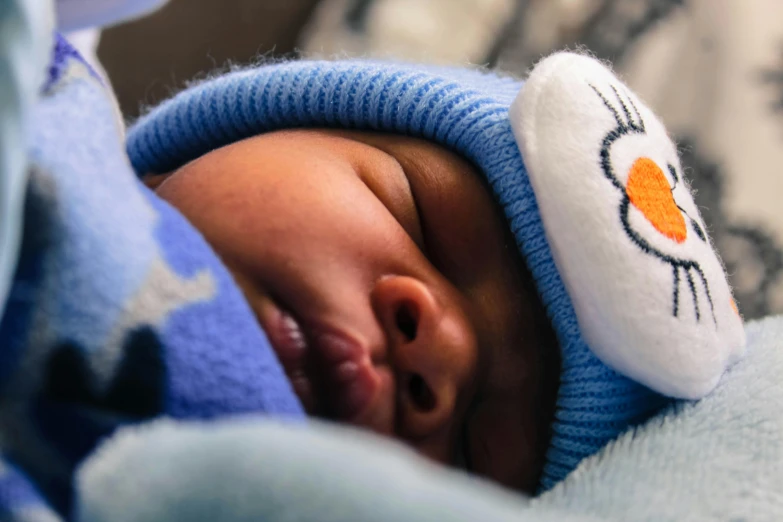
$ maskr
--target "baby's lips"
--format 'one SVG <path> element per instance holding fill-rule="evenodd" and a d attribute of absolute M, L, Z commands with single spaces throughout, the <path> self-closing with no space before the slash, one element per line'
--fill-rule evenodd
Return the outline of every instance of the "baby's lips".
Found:
<path fill-rule="evenodd" d="M 358 343 L 344 335 L 331 332 L 316 333 L 315 340 L 316 349 L 320 359 L 326 364 L 335 366 L 339 366 L 351 361 L 358 364 L 363 355 L 361 346 Z"/>
<path fill-rule="evenodd" d="M 335 389 L 332 397 L 334 414 L 337 418 L 350 421 L 358 417 L 367 410 L 374 396 L 377 385 L 373 373 L 373 369 L 367 361 L 352 368 L 351 378 L 343 381 L 334 380 Z"/>
<path fill-rule="evenodd" d="M 304 409 L 310 414 L 314 413 L 318 409 L 319 405 L 313 392 L 312 384 L 307 376 L 302 372 L 296 372 L 288 375 L 289 380 L 295 393 L 301 402 Z"/>
<path fill-rule="evenodd" d="M 324 382 L 329 398 L 332 413 L 337 419 L 350 421 L 360 416 L 369 406 L 376 392 L 378 384 L 374 369 L 368 353 L 358 343 L 346 336 L 328 331 L 317 336 L 315 345 L 322 367 Z"/>
<path fill-rule="evenodd" d="M 251 301 L 255 313 L 262 328 L 265 332 L 279 360 L 288 375 L 297 375 L 302 373 L 309 350 L 308 341 L 298 321 L 292 314 L 266 295 L 260 295 Z"/>

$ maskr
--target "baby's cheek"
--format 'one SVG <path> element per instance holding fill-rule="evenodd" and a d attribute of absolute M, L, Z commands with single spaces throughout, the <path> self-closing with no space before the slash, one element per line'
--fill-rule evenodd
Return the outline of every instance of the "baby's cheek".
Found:
<path fill-rule="evenodd" d="M 532 419 L 534 415 L 524 415 L 522 400 L 515 404 L 485 404 L 474 414 L 469 431 L 471 461 L 475 472 L 516 490 L 531 492 L 535 490 L 540 470 L 541 459 L 535 454 L 538 445 L 536 438 L 537 429 L 527 419 Z"/>

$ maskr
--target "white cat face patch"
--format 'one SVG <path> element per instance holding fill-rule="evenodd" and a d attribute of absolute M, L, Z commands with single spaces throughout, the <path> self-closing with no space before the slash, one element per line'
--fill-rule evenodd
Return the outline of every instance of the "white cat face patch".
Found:
<path fill-rule="evenodd" d="M 583 337 L 597 357 L 615 370 L 667 396 L 696 399 L 713 390 L 725 369 L 745 353 L 745 333 L 723 270 L 684 178 L 676 149 L 659 120 L 606 67 L 590 57 L 560 52 L 538 63 L 509 111 L 512 126 L 530 177 L 554 260 L 571 298 Z"/>

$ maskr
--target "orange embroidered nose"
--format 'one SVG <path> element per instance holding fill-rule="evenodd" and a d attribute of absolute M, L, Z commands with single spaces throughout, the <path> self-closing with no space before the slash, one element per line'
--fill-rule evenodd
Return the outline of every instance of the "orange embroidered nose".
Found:
<path fill-rule="evenodd" d="M 661 234 L 679 243 L 685 242 L 687 232 L 685 220 L 674 200 L 668 180 L 658 165 L 651 158 L 642 157 L 635 161 L 629 173 L 626 191 L 630 201 Z"/>

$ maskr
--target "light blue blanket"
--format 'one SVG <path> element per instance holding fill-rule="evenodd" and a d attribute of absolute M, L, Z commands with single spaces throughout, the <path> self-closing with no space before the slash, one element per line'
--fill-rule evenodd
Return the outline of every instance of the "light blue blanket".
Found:
<path fill-rule="evenodd" d="M 461 474 L 430 465 L 402 447 L 362 433 L 326 425 L 302 429 L 271 422 L 227 421 L 205 425 L 161 421 L 120 432 L 86 463 L 79 474 L 78 520 L 86 522 L 147 522 L 171 520 L 239 522 L 261 520 L 340 522 L 353 521 L 510 521 L 673 520 L 778 521 L 783 519 L 783 318 L 772 318 L 748 325 L 748 357 L 730 370 L 715 392 L 698 403 L 682 404 L 624 435 L 584 463 L 562 483 L 536 499 L 523 498 Z"/>

